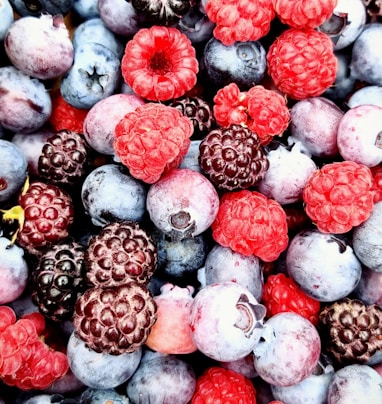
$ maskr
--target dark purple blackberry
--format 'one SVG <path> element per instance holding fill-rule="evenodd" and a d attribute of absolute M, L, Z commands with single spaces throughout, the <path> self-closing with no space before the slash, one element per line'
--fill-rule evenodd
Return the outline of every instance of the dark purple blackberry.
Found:
<path fill-rule="evenodd" d="M 269 167 L 269 162 L 260 143 L 258 135 L 242 125 L 233 124 L 228 127 L 213 129 L 201 142 L 199 146 L 200 155 L 199 160 L 200 166 L 206 175 L 217 188 L 229 191 L 243 189 L 254 186 L 260 182 Z"/>
<path fill-rule="evenodd" d="M 132 6 L 143 16 L 157 25 L 170 25 L 175 23 L 179 21 L 189 10 L 191 6 L 190 0 L 131 0 Z"/>
<path fill-rule="evenodd" d="M 67 242 L 54 245 L 45 251 L 41 256 L 36 267 L 32 273 L 32 299 L 44 316 L 55 321 L 62 321 L 71 319 L 74 311 L 74 307 L 78 297 L 84 290 L 84 259 L 85 249 L 82 245 L 75 242 Z"/>

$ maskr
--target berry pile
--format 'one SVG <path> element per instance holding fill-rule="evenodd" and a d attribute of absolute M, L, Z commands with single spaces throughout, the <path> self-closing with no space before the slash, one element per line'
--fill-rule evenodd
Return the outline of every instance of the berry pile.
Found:
<path fill-rule="evenodd" d="M 18 0 L 3 0 L 0 9 L 0 402 L 131 402 L 195 404 L 212 402 L 262 404 L 363 402 L 366 393 L 370 404 L 382 402 L 382 63 L 382 12 L 378 0 L 71 0 L 25 3 Z"/>

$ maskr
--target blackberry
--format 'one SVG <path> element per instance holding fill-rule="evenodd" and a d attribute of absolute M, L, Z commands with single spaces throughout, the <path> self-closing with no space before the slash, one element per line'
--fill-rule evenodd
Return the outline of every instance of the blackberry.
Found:
<path fill-rule="evenodd" d="M 344 298 L 324 308 L 319 315 L 319 328 L 322 335 L 323 346 L 327 353 L 340 365 L 344 365 L 367 362 L 374 353 L 382 350 L 382 308 L 374 304 L 368 305 L 357 299 Z"/>
<path fill-rule="evenodd" d="M 269 162 L 262 147 L 258 135 L 246 127 L 236 124 L 232 124 L 228 127 L 212 129 L 199 145 L 200 154 L 199 159 L 200 166 L 206 175 L 217 188 L 230 191 L 248 188 L 254 186 L 260 182 L 269 167 Z"/>
<path fill-rule="evenodd" d="M 170 25 L 176 23 L 188 12 L 191 7 L 191 3 L 190 0 L 131 0 L 132 6 L 143 16 L 147 19 L 152 22 L 156 25 Z"/>
<path fill-rule="evenodd" d="M 79 183 L 87 172 L 90 165 L 90 156 L 89 158 L 90 149 L 83 136 L 78 133 L 68 130 L 61 130 L 47 140 L 42 149 L 38 162 L 38 170 L 41 177 L 50 182 L 59 185 L 73 185 Z"/>
<path fill-rule="evenodd" d="M 85 249 L 81 244 L 71 241 L 57 244 L 46 250 L 41 256 L 36 267 L 32 272 L 31 281 L 33 302 L 38 306 L 40 312 L 46 317 L 54 321 L 59 322 L 72 319 L 75 304 L 77 299 L 84 289 L 84 259 Z"/>
<path fill-rule="evenodd" d="M 88 284 L 92 286 L 100 286 L 104 287 L 115 286 L 126 283 L 131 280 L 141 284 L 146 284 L 150 279 L 157 266 L 157 249 L 150 236 L 135 222 L 124 221 L 122 222 L 114 222 L 103 227 L 101 231 L 90 239 L 88 247 L 85 254 L 86 274 Z"/>
<path fill-rule="evenodd" d="M 211 130 L 215 128 L 216 122 L 211 105 L 207 102 L 201 98 L 196 96 L 190 97 L 185 96 L 173 101 L 170 106 L 175 108 L 179 110 L 182 114 L 190 119 L 193 124 L 194 129 L 193 138 L 204 138 Z"/>
<path fill-rule="evenodd" d="M 155 301 L 146 286 L 132 281 L 115 287 L 96 287 L 88 289 L 79 298 L 76 303 L 73 324 L 78 335 L 90 349 L 100 353 L 102 352 L 114 355 L 133 352 L 145 343 L 151 328 L 157 319 L 157 309 Z"/>

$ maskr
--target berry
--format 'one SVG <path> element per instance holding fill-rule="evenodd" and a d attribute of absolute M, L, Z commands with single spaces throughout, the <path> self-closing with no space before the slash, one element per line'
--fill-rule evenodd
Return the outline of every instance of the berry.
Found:
<path fill-rule="evenodd" d="M 136 9 L 138 13 L 142 15 L 153 24 L 162 25 L 171 25 L 179 21 L 189 10 L 191 6 L 190 0 L 158 0 L 132 0 L 131 2 L 132 6 Z"/>
<path fill-rule="evenodd" d="M 192 89 L 196 83 L 198 70 L 198 61 L 195 55 L 195 50 L 191 45 L 190 40 L 176 28 L 156 26 L 139 30 L 127 44 L 125 49 L 125 53 L 122 59 L 121 65 L 123 77 L 126 82 L 139 97 L 153 101 L 164 101 L 177 98 L 183 96 L 187 91 Z"/>
<path fill-rule="evenodd" d="M 76 132 L 68 130 L 61 130 L 47 140 L 42 149 L 38 162 L 38 169 L 40 176 L 43 180 L 48 181 L 53 184 L 65 186 L 71 186 L 79 183 L 85 176 L 91 165 L 90 158 L 90 149 L 83 136 Z"/>
<path fill-rule="evenodd" d="M 206 175 L 217 188 L 231 191 L 237 189 L 244 189 L 258 184 L 263 177 L 269 166 L 268 160 L 260 144 L 260 141 L 257 135 L 249 129 L 241 125 L 233 124 L 227 127 L 214 129 L 202 140 L 199 146 L 200 153 L 199 158 L 200 166 Z"/>
<path fill-rule="evenodd" d="M 327 306 L 320 312 L 319 319 L 319 329 L 322 335 L 323 349 L 334 359 L 337 364 L 346 365 L 357 363 L 365 363 L 377 352 L 381 351 L 382 347 L 382 309 L 376 305 L 368 305 L 357 299 L 345 298 Z"/>
<path fill-rule="evenodd" d="M 205 9 L 207 15 L 210 20 L 217 24 L 213 31 L 214 37 L 220 41 L 225 45 L 231 45 L 235 42 L 255 41 L 266 35 L 270 29 L 270 24 L 275 15 L 274 9 L 271 1 L 263 0 L 241 0 L 238 2 L 234 0 L 208 0 Z"/>
<path fill-rule="evenodd" d="M 267 316 L 270 317 L 281 312 L 294 312 L 302 316 L 310 321 L 316 326 L 318 323 L 318 317 L 320 310 L 320 302 L 304 293 L 292 279 L 283 273 L 268 276 L 264 286 L 262 300 L 263 303 L 267 309 Z"/>
<path fill-rule="evenodd" d="M 247 404 L 256 404 L 256 391 L 251 381 L 245 377 L 238 373 L 221 367 L 214 366 L 208 368 L 196 381 L 196 388 L 190 404 L 202 404 L 212 402 L 220 402 L 230 404 L 236 403 Z"/>
<path fill-rule="evenodd" d="M 152 184 L 159 180 L 163 173 L 172 168 L 177 168 L 188 149 L 190 145 L 190 138 L 193 132 L 193 126 L 190 120 L 182 115 L 180 111 L 172 107 L 154 103 L 147 103 L 137 108 L 123 117 L 115 127 L 115 132 L 114 147 L 116 155 L 120 158 L 123 164 L 128 167 L 132 176 L 145 182 Z"/>
<path fill-rule="evenodd" d="M 64 242 L 52 246 L 45 251 L 41 256 L 35 268 L 33 269 L 31 279 L 32 299 L 44 316 L 55 321 L 71 320 L 74 310 L 74 306 L 77 299 L 84 289 L 84 280 L 85 268 L 84 264 L 85 248 L 76 242 Z"/>
<path fill-rule="evenodd" d="M 260 85 L 253 86 L 246 92 L 241 92 L 237 84 L 231 83 L 218 91 L 214 98 L 214 105 L 213 110 L 217 123 L 221 126 L 228 126 L 231 124 L 238 124 L 245 125 L 259 137 L 262 145 L 268 144 L 274 136 L 281 136 L 288 126 L 290 119 L 290 114 L 284 97 L 275 91 L 267 89 Z"/>
<path fill-rule="evenodd" d="M 359 225 L 369 217 L 374 207 L 373 200 L 374 195 L 372 190 L 373 180 L 370 169 L 364 165 L 349 161 L 343 161 L 324 165 L 321 169 L 317 170 L 309 179 L 303 191 L 303 197 L 306 212 L 317 227 L 322 232 L 339 234 L 348 232 L 355 226 Z"/>
<path fill-rule="evenodd" d="M 299 29 L 316 28 L 330 18 L 337 4 L 338 0 L 315 0 L 308 2 L 304 0 L 299 0 L 292 3 L 288 0 L 273 0 L 272 2 L 277 17 L 285 24 L 291 27 Z"/>
<path fill-rule="evenodd" d="M 83 133 L 83 127 L 85 118 L 89 110 L 76 108 L 66 102 L 59 91 L 52 96 L 52 112 L 49 119 L 49 122 L 55 131 L 58 132 L 62 130 L 67 130 L 79 133 Z"/>
<path fill-rule="evenodd" d="M 61 0 L 57 2 L 49 0 L 41 0 L 37 3 L 29 4 L 31 3 L 26 3 L 22 0 L 10 0 L 11 4 L 20 16 L 32 16 L 39 17 L 42 13 L 47 13 L 53 16 L 58 15 L 64 15 L 68 13 L 72 6 L 74 0 Z"/>
<path fill-rule="evenodd" d="M 282 252 L 286 249 L 288 242 L 288 230 L 286 216 L 285 212 L 279 203 L 271 199 L 269 199 L 259 192 L 246 190 L 225 193 L 221 199 L 218 213 L 216 219 L 212 224 L 213 236 L 216 242 L 225 247 L 230 247 L 231 249 L 244 255 L 250 255 L 254 254 L 264 261 L 268 262 L 276 260 Z"/>
<path fill-rule="evenodd" d="M 0 29 L 0 40 L 3 41 L 8 30 L 14 21 L 14 16 L 13 9 L 9 1 L 7 0 L 6 0 L 0 4 L 0 19 L 2 22 Z"/>
<path fill-rule="evenodd" d="M 156 268 L 157 262 L 157 250 L 150 236 L 140 227 L 138 223 L 130 222 L 114 222 L 103 227 L 100 232 L 92 237 L 89 241 L 85 256 L 86 268 L 86 277 L 88 285 L 100 287 L 107 287 L 121 285 L 127 282 L 132 281 L 142 284 L 147 284 Z"/>
<path fill-rule="evenodd" d="M 302 30 L 291 28 L 286 30 L 272 43 L 267 54 L 267 60 L 268 72 L 277 88 L 282 92 L 294 99 L 298 100 L 314 96 L 319 96 L 328 88 L 332 85 L 335 80 L 337 71 L 337 60 L 334 54 L 333 47 L 333 43 L 327 35 L 313 29 L 308 29 Z"/>
<path fill-rule="evenodd" d="M 95 287 L 88 289 L 78 299 L 76 303 L 73 324 L 78 335 L 86 344 L 90 348 L 97 352 L 104 352 L 113 355 L 119 355 L 123 353 L 130 353 L 138 349 L 146 340 L 152 326 L 156 320 L 156 305 L 150 293 L 146 287 L 135 282 L 130 281 L 116 287 Z"/>

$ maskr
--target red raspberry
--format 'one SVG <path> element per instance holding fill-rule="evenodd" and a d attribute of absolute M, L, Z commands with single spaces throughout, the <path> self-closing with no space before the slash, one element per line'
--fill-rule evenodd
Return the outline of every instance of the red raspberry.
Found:
<path fill-rule="evenodd" d="M 306 28 L 316 28 L 330 18 L 339 0 L 295 0 L 291 2 L 290 0 L 272 0 L 274 9 L 278 18 L 285 24 L 293 28 L 303 29 Z"/>
<path fill-rule="evenodd" d="M 121 160 L 123 164 L 129 168 L 131 175 L 146 182 L 151 184 L 159 180 L 162 174 L 172 168 L 178 167 L 189 147 L 190 143 L 190 138 L 193 132 L 193 125 L 190 119 L 186 117 L 177 109 L 163 104 L 147 103 L 137 108 L 133 111 L 127 114 L 115 127 L 115 136 L 114 147 L 116 154 Z"/>
<path fill-rule="evenodd" d="M 270 262 L 275 260 L 279 257 L 280 253 L 286 249 L 288 242 L 288 231 L 286 214 L 279 203 L 272 199 L 268 199 L 260 192 L 245 190 L 234 192 L 228 192 L 224 194 L 220 202 L 219 210 L 216 218 L 212 225 L 213 237 L 216 242 L 225 247 L 229 247 L 234 251 L 247 256 L 254 254 L 266 262 Z"/>
<path fill-rule="evenodd" d="M 371 170 L 373 177 L 373 186 L 372 188 L 374 192 L 374 203 L 376 203 L 382 200 L 382 165 L 378 165 L 376 166 L 371 168 Z"/>
<path fill-rule="evenodd" d="M 125 52 L 121 64 L 122 74 L 125 81 L 137 95 L 145 99 L 155 101 L 164 101 L 177 98 L 183 95 L 194 87 L 197 81 L 197 74 L 199 68 L 195 50 L 187 36 L 175 28 L 160 26 L 153 26 L 149 28 L 140 29 L 126 45 Z"/>
<path fill-rule="evenodd" d="M 286 30 L 272 43 L 267 54 L 267 60 L 268 72 L 277 88 L 282 92 L 294 99 L 299 100 L 320 95 L 334 83 L 337 73 L 337 60 L 333 50 L 333 43 L 327 35 L 321 32 L 311 29 L 302 30 L 291 28 Z"/>
<path fill-rule="evenodd" d="M 255 41 L 266 35 L 269 31 L 271 22 L 274 18 L 275 14 L 271 1 L 265 0 L 208 0 L 205 10 L 209 19 L 216 24 L 213 32 L 214 36 L 226 46 L 232 45 L 236 41 L 244 42 L 249 41 Z"/>
<path fill-rule="evenodd" d="M 51 125 L 56 132 L 63 130 L 67 130 L 82 134 L 83 132 L 83 125 L 88 112 L 88 110 L 80 109 L 76 108 L 71 105 L 67 103 L 60 93 L 56 93 L 52 98 L 52 112 L 49 121 Z"/>
<path fill-rule="evenodd" d="M 195 391 L 190 404 L 222 403 L 227 404 L 256 404 L 256 391 L 250 380 L 242 375 L 231 370 L 220 367 L 210 367 L 197 379 Z"/>
<path fill-rule="evenodd" d="M 366 220 L 370 215 L 373 209 L 373 203 L 374 193 L 372 189 L 373 184 L 373 180 L 370 168 L 352 161 L 343 161 L 325 165 L 311 176 L 306 185 L 303 191 L 303 197 L 306 213 L 315 224 L 319 230 L 325 233 L 332 233 L 336 234 L 345 233 L 351 230 L 353 226 L 357 226 Z"/>
<path fill-rule="evenodd" d="M 286 276 L 283 272 L 275 275 L 270 275 L 264 285 L 263 292 L 262 301 L 267 310 L 267 316 L 269 317 L 282 312 L 294 312 L 302 316 L 310 321 L 315 325 L 317 325 L 320 311 L 320 302 L 305 294 L 291 278 Z"/>
<path fill-rule="evenodd" d="M 241 92 L 236 83 L 231 83 L 219 90 L 214 98 L 214 105 L 213 110 L 215 118 L 218 124 L 223 127 L 227 127 L 231 124 L 240 124 L 248 127 L 251 131 L 255 132 L 258 136 L 262 145 L 266 145 L 272 140 L 273 136 L 281 135 L 285 131 L 289 124 L 290 118 L 290 114 L 284 97 L 275 91 L 267 89 L 260 85 L 253 86 L 246 92 Z"/>

